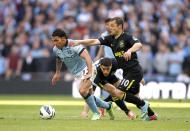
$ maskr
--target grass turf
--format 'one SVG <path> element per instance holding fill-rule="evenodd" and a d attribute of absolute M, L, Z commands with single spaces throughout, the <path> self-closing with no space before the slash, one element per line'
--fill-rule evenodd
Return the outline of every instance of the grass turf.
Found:
<path fill-rule="evenodd" d="M 128 120 L 123 112 L 114 107 L 114 113 L 116 117 L 115 121 L 111 121 L 107 115 L 102 120 L 96 121 L 90 121 L 91 112 L 88 119 L 82 119 L 79 115 L 83 107 L 80 105 L 75 106 L 61 105 L 53 105 L 56 111 L 56 115 L 54 119 L 50 120 L 43 120 L 39 118 L 39 113 L 40 105 L 23 105 L 0 105 L 0 131 L 190 131 L 190 108 L 164 108 L 154 107 L 155 112 L 159 113 L 159 120 L 150 122 L 142 121 L 138 118 L 133 121 Z M 24 100 L 60 100 L 67 101 L 69 100 L 81 102 L 81 100 L 75 100 L 70 97 L 60 96 L 38 96 L 17 95 L 13 96 L 5 95 L 0 95 L 0 101 L 7 100 Z M 150 102 L 167 102 L 179 104 L 184 102 L 189 104 L 189 100 L 182 101 L 172 100 L 156 100 Z M 140 112 L 134 107 L 130 107 L 136 114 L 140 115 Z"/>

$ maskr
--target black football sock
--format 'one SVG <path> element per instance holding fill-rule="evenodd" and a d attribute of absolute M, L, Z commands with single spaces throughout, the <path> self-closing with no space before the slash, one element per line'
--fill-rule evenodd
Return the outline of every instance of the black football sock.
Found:
<path fill-rule="evenodd" d="M 139 98 L 130 93 L 124 93 L 123 97 L 123 101 L 124 100 L 127 102 L 135 104 L 137 106 L 141 107 L 145 105 L 145 102 Z"/>
<path fill-rule="evenodd" d="M 151 108 L 149 106 L 148 108 L 148 116 L 151 116 L 155 114 Z"/>
<path fill-rule="evenodd" d="M 122 109 L 127 115 L 129 111 L 129 110 L 123 100 L 118 100 L 114 101 L 119 108 L 120 106 L 121 111 Z"/>
<path fill-rule="evenodd" d="M 109 101 L 113 101 L 112 96 L 110 95 L 105 99 L 104 100 L 104 101 L 109 102 Z"/>

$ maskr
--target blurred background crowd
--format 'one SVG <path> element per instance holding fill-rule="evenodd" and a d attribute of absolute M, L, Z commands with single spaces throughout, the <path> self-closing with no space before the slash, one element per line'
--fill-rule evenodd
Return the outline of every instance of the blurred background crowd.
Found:
<path fill-rule="evenodd" d="M 149 80 L 154 79 L 158 81 L 179 81 L 190 82 L 190 4 L 189 0 L 1 0 L 0 3 L 0 79 L 10 80 L 11 79 L 22 79 L 26 80 L 31 79 L 31 74 L 41 72 L 51 72 L 55 70 L 55 57 L 52 51 L 51 34 L 55 28 L 59 27 L 65 30 L 70 38 L 75 39 L 98 38 L 101 33 L 105 31 L 104 20 L 109 17 L 119 16 L 124 18 L 125 22 L 125 29 L 129 32 L 137 37 L 144 45 L 142 49 L 138 54 L 139 61 L 143 68 L 145 75 L 145 79 Z M 99 47 L 98 46 L 88 47 L 88 50 L 93 60 L 95 58 Z M 68 71 L 64 66 L 63 71 Z"/>

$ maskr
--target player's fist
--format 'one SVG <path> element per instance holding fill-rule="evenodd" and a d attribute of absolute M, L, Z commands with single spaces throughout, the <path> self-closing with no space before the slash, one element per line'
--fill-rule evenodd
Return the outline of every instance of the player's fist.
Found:
<path fill-rule="evenodd" d="M 127 62 L 128 61 L 131 59 L 131 50 L 130 52 L 129 50 L 125 52 L 123 56 Z"/>
<path fill-rule="evenodd" d="M 136 117 L 135 113 L 131 111 L 129 111 L 127 115 L 130 120 L 134 120 Z"/>

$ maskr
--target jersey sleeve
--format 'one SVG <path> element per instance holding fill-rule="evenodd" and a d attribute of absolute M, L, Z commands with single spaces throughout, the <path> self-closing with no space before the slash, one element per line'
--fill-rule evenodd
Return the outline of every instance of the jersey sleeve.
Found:
<path fill-rule="evenodd" d="M 109 36 L 102 36 L 97 40 L 99 40 L 101 45 L 111 46 L 109 44 Z"/>
<path fill-rule="evenodd" d="M 85 49 L 86 48 L 82 45 L 80 45 L 72 47 L 74 51 L 78 54 L 79 54 L 80 57 L 80 55 Z M 70 39 L 69 39 L 69 41 L 75 41 Z"/>
<path fill-rule="evenodd" d="M 127 43 L 129 43 L 131 45 L 135 45 L 133 44 L 140 42 L 137 38 L 131 35 L 127 35 L 127 39 L 126 37 Z"/>
<path fill-rule="evenodd" d="M 80 45 L 73 47 L 73 49 L 76 53 L 80 55 L 85 49 L 84 46 Z"/>

